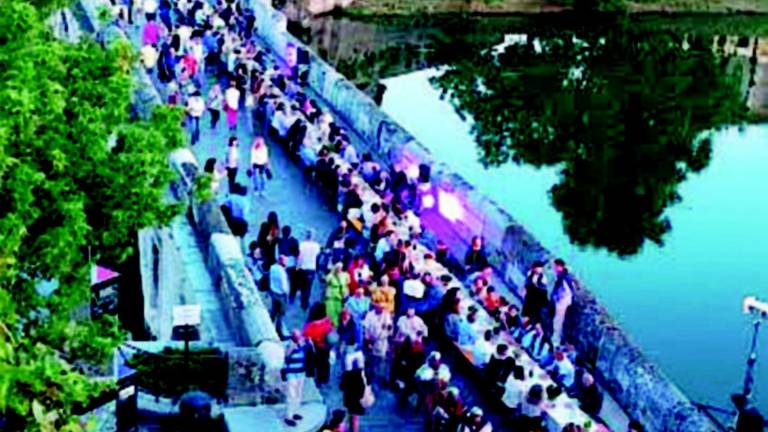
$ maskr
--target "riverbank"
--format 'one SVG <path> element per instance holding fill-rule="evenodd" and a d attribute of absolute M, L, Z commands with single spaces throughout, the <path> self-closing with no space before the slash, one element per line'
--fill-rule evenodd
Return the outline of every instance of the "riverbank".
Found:
<path fill-rule="evenodd" d="M 401 15 L 424 14 L 459 13 L 492 14 L 505 14 L 518 13 L 523 14 L 564 12 L 571 10 L 576 0 L 564 0 L 558 1 L 548 0 L 420 0 L 416 1 L 404 0 L 355 0 L 343 12 L 353 15 Z M 760 0 L 639 0 L 635 1 L 623 0 L 605 0 L 605 2 L 621 7 L 632 13 L 710 13 L 717 14 L 740 13 L 753 13 L 768 14 L 768 1 Z"/>

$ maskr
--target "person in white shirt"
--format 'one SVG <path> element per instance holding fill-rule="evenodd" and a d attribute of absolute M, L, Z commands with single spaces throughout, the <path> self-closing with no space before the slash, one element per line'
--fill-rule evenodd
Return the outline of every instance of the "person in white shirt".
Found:
<path fill-rule="evenodd" d="M 269 159 L 268 148 L 263 137 L 256 136 L 254 139 L 251 151 L 251 172 L 253 183 L 254 193 L 260 196 L 263 196 L 268 177 L 269 163 Z"/>
<path fill-rule="evenodd" d="M 490 360 L 495 350 L 495 348 L 492 342 L 493 332 L 490 330 L 486 330 L 482 339 L 476 342 L 472 349 L 473 363 L 479 368 L 485 367 Z"/>
<path fill-rule="evenodd" d="M 563 351 L 558 350 L 554 355 L 555 360 L 550 370 L 554 372 L 556 379 L 567 389 L 573 388 L 575 381 L 575 368 Z"/>
<path fill-rule="evenodd" d="M 428 329 L 424 322 L 415 312 L 415 308 L 408 308 L 406 314 L 406 315 L 400 317 L 397 322 L 397 331 L 395 339 L 398 343 L 403 341 L 408 337 L 411 341 L 415 341 L 423 337 L 428 337 Z"/>
<path fill-rule="evenodd" d="M 225 98 L 227 118 L 227 123 L 231 132 L 236 132 L 237 128 L 237 119 L 241 95 L 239 90 L 237 88 L 234 80 L 230 82 L 230 87 L 225 92 Z"/>
<path fill-rule="evenodd" d="M 282 328 L 282 319 L 284 315 L 290 289 L 289 279 L 285 265 L 286 263 L 286 256 L 281 255 L 276 263 L 269 267 L 269 286 L 272 303 L 271 317 L 279 334 Z"/>
<path fill-rule="evenodd" d="M 191 132 L 192 138 L 192 145 L 195 145 L 199 141 L 200 135 L 200 120 L 205 110 L 205 103 L 199 91 L 195 90 L 187 100 L 186 109 L 188 116 L 189 125 L 192 130 Z"/>
<path fill-rule="evenodd" d="M 286 142 L 288 131 L 290 127 L 289 121 L 290 121 L 289 115 L 286 108 L 284 104 L 280 103 L 277 107 L 274 116 L 273 115 L 271 127 L 273 128 L 273 133 L 278 141 L 282 143 Z"/>
<path fill-rule="evenodd" d="M 392 232 L 388 232 L 388 233 L 380 238 L 376 245 L 374 253 L 377 262 L 381 263 L 386 253 L 393 249 L 397 241 L 396 233 Z"/>
<path fill-rule="evenodd" d="M 140 59 L 142 64 L 145 68 L 148 74 L 152 75 L 151 74 L 155 66 L 156 66 L 159 54 L 155 45 L 144 45 L 140 51 Z"/>
<path fill-rule="evenodd" d="M 356 149 L 351 145 L 345 141 L 341 141 L 341 147 L 340 152 L 343 159 L 353 167 L 359 166 L 359 160 Z"/>
<path fill-rule="evenodd" d="M 297 278 L 298 288 L 301 294 L 301 305 L 304 310 L 308 309 L 312 285 L 317 269 L 317 259 L 321 251 L 321 247 L 319 243 L 314 240 L 314 232 L 311 230 L 307 230 L 304 240 L 299 243 L 299 254 L 297 260 Z"/>
<path fill-rule="evenodd" d="M 142 8 L 146 16 L 147 21 L 151 21 L 155 19 L 155 16 L 159 5 L 157 0 L 143 0 Z"/>

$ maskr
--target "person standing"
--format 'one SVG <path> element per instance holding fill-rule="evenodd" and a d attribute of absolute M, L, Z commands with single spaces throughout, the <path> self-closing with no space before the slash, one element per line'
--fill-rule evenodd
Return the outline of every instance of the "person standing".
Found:
<path fill-rule="evenodd" d="M 307 369 L 307 353 L 308 349 L 301 334 L 298 330 L 293 330 L 285 354 L 285 365 L 283 371 L 286 382 L 286 412 L 284 420 L 287 425 L 291 427 L 297 426 L 297 422 L 304 419 L 298 412 L 303 400 L 303 393 L 304 385 Z"/>
<path fill-rule="evenodd" d="M 193 146 L 200 140 L 200 120 L 205 110 L 205 102 L 203 99 L 199 90 L 195 90 L 187 100 L 186 111 L 188 115 L 188 119 L 191 130 L 191 142 Z"/>
<path fill-rule="evenodd" d="M 221 115 L 221 110 L 223 106 L 223 96 L 220 85 L 217 83 L 213 85 L 208 93 L 208 99 L 207 103 L 209 112 L 211 117 L 210 128 L 212 129 L 216 129 Z"/>
<path fill-rule="evenodd" d="M 465 269 L 467 276 L 480 271 L 486 268 L 489 264 L 484 248 L 484 243 L 482 238 L 478 236 L 474 236 L 471 241 L 471 245 L 465 256 Z"/>
<path fill-rule="evenodd" d="M 311 230 L 306 230 L 305 239 L 299 245 L 299 254 L 297 260 L 297 282 L 298 288 L 301 294 L 301 307 L 305 310 L 308 308 L 312 285 L 314 280 L 317 268 L 317 258 L 320 254 L 321 248 L 320 244 L 314 240 L 314 232 Z"/>
<path fill-rule="evenodd" d="M 225 92 L 225 102 L 226 106 L 227 122 L 230 132 L 235 133 L 237 130 L 237 120 L 241 94 L 236 85 L 236 81 L 232 80 L 229 87 Z"/>
<path fill-rule="evenodd" d="M 547 283 L 546 278 L 543 272 L 544 268 L 544 262 L 536 260 L 533 264 L 527 274 L 522 295 L 524 299 L 522 311 L 522 315 L 528 317 L 533 324 L 543 322 L 545 317 L 545 312 L 548 310 L 549 302 L 547 294 Z"/>
<path fill-rule="evenodd" d="M 158 50 L 156 45 L 148 44 L 150 45 L 144 45 L 140 50 L 140 59 L 143 66 L 145 67 L 147 74 L 151 76 L 154 69 L 157 63 L 159 56 Z"/>
<path fill-rule="evenodd" d="M 365 415 L 365 409 L 362 405 L 361 400 L 364 397 L 367 384 L 363 362 L 360 357 L 350 357 L 350 361 L 347 365 L 347 369 L 342 376 L 340 387 L 343 393 L 343 399 L 344 405 L 350 416 L 350 432 L 359 432 L 359 416 Z"/>
<path fill-rule="evenodd" d="M 322 385 L 328 382 L 330 375 L 330 368 L 329 357 L 331 346 L 328 340 L 329 334 L 335 329 L 326 312 L 324 303 L 316 303 L 311 309 L 309 313 L 308 320 L 303 329 L 303 335 L 312 342 L 314 349 L 314 365 L 316 373 L 315 377 L 317 385 Z"/>
<path fill-rule="evenodd" d="M 282 319 L 284 315 L 287 302 L 288 293 L 290 292 L 290 286 L 288 276 L 286 269 L 286 257 L 281 255 L 276 263 L 271 266 L 269 270 L 270 291 L 272 302 L 271 318 L 274 322 L 279 334 L 281 334 L 282 326 Z"/>
<path fill-rule="evenodd" d="M 228 186 L 230 191 L 232 191 L 236 182 L 237 173 L 239 164 L 239 152 L 238 145 L 239 143 L 236 137 L 233 136 L 229 138 L 227 154 L 227 168 Z"/>
<path fill-rule="evenodd" d="M 263 196 L 267 179 L 268 179 L 267 173 L 269 169 L 269 156 L 267 146 L 263 137 L 258 136 L 254 138 L 251 150 L 251 172 L 253 180 L 254 195 Z"/>
<path fill-rule="evenodd" d="M 372 375 L 386 382 L 388 375 L 388 367 L 389 339 L 393 332 L 393 322 L 392 317 L 388 312 L 384 310 L 380 304 L 375 304 L 374 309 L 367 314 L 364 319 L 363 324 L 366 345 L 370 355 Z"/>
<path fill-rule="evenodd" d="M 574 281 L 563 259 L 558 258 L 554 262 L 554 268 L 556 275 L 556 279 L 552 293 L 551 302 L 554 307 L 552 342 L 554 346 L 559 346 L 561 342 L 564 321 L 568 309 L 572 303 Z"/>
<path fill-rule="evenodd" d="M 339 314 L 341 310 L 343 298 L 347 292 L 350 281 L 348 273 L 344 271 L 342 263 L 337 263 L 330 274 L 326 278 L 326 285 L 325 300 L 326 312 L 335 326 L 338 324 Z"/>
<path fill-rule="evenodd" d="M 298 240 L 292 236 L 292 230 L 290 226 L 284 225 L 281 229 L 281 234 L 277 244 L 278 254 L 284 256 L 286 259 L 285 267 L 288 274 L 288 278 L 290 286 L 289 301 L 291 304 L 295 298 L 297 290 L 296 283 L 296 266 L 299 244 Z"/>

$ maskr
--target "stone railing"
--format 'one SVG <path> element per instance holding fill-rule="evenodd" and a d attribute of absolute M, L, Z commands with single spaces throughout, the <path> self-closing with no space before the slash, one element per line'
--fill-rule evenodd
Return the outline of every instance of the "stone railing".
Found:
<path fill-rule="evenodd" d="M 254 10 L 259 36 L 280 59 L 285 60 L 291 45 L 309 51 L 309 84 L 335 111 L 362 139 L 363 151 L 370 152 L 381 162 L 389 166 L 405 169 L 424 163 L 431 167 L 431 181 L 436 192 L 452 196 L 452 200 L 461 204 L 461 215 L 450 220 L 436 210 L 421 215 L 428 227 L 450 232 L 453 244 L 449 245 L 454 253 L 464 253 L 473 234 L 484 236 L 491 255 L 491 261 L 513 291 L 523 278 L 523 270 L 539 259 L 550 259 L 554 256 L 507 212 L 442 163 L 437 163 L 428 150 L 403 128 L 378 108 L 372 100 L 289 33 L 285 16 L 275 10 L 264 0 L 249 0 L 247 5 Z M 596 365 L 601 382 L 625 411 L 642 422 L 651 431 L 667 431 L 692 432 L 715 430 L 712 424 L 658 368 L 646 358 L 590 292 L 582 286 L 576 290 L 574 305 L 570 308 L 566 323 L 566 339 L 573 342 L 579 351 Z"/>

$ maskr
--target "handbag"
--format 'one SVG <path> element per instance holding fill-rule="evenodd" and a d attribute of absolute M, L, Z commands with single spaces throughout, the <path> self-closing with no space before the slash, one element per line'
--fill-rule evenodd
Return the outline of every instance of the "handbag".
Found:
<path fill-rule="evenodd" d="M 364 372 L 361 372 L 363 377 L 364 389 L 363 395 L 360 401 L 360 403 L 363 408 L 368 409 L 373 406 L 376 400 L 371 386 L 367 382 Z"/>
<path fill-rule="evenodd" d="M 273 175 L 272 170 L 268 167 L 266 167 L 265 170 L 266 177 L 268 180 L 272 180 L 273 179 Z"/>

